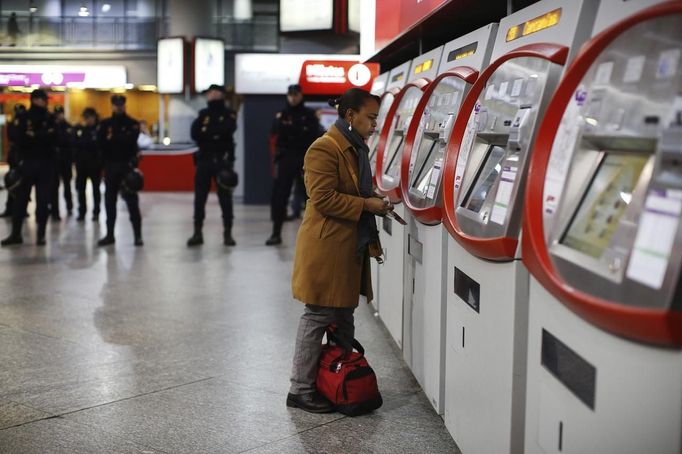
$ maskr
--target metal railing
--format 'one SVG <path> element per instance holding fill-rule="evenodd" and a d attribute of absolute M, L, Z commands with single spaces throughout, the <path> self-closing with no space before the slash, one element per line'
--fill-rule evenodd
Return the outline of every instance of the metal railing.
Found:
<path fill-rule="evenodd" d="M 9 36 L 7 24 L 9 17 L 3 17 L 0 21 L 0 45 L 21 48 L 71 47 L 97 49 L 155 49 L 157 40 L 165 31 L 165 22 L 159 18 L 109 17 L 17 17 L 17 22 L 20 32 L 15 36 Z"/>
<path fill-rule="evenodd" d="M 225 41 L 226 45 L 226 49 L 234 51 L 275 52 L 279 50 L 279 40 L 278 17 L 276 14 L 254 14 L 253 18 L 249 21 L 237 20 L 229 16 L 219 17 L 215 19 L 216 30 L 217 36 Z"/>

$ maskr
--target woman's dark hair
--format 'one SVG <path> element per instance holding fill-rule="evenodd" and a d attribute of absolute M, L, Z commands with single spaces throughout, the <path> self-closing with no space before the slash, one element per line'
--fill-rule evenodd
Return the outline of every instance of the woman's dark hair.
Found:
<path fill-rule="evenodd" d="M 344 118 L 348 109 L 359 111 L 364 104 L 370 100 L 373 100 L 380 104 L 382 99 L 378 96 L 374 95 L 367 91 L 359 88 L 350 88 L 341 97 L 329 99 L 329 105 L 337 109 L 338 113 L 341 118 Z"/>

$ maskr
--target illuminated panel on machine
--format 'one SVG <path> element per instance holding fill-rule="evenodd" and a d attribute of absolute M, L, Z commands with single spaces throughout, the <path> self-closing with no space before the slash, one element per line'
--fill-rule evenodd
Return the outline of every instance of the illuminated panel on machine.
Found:
<path fill-rule="evenodd" d="M 451 62 L 465 58 L 475 54 L 476 52 L 478 43 L 474 41 L 474 43 L 461 47 L 450 52 L 449 53 L 447 58 L 447 62 Z"/>
<path fill-rule="evenodd" d="M 432 68 L 433 64 L 433 59 L 429 59 L 431 60 L 427 60 L 420 64 L 416 66 L 414 70 L 414 74 L 419 74 L 423 72 L 427 71 Z"/>
<path fill-rule="evenodd" d="M 525 23 L 510 27 L 507 32 L 506 37 L 506 42 L 512 41 L 557 25 L 560 21 L 562 8 L 558 8 L 545 14 L 525 22 Z"/>
<path fill-rule="evenodd" d="M 404 72 L 403 74 L 402 72 L 397 74 L 392 77 L 391 82 L 396 82 L 402 80 L 404 76 Z"/>

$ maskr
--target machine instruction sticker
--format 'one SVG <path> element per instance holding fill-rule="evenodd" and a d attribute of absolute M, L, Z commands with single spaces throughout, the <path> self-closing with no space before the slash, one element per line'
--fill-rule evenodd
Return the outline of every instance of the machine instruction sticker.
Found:
<path fill-rule="evenodd" d="M 485 100 L 489 100 L 492 99 L 495 91 L 495 86 L 494 84 L 490 84 L 486 89 L 485 96 Z"/>
<path fill-rule="evenodd" d="M 499 91 L 499 96 L 501 96 L 501 97 L 506 95 L 508 89 L 509 83 L 508 81 L 505 81 L 501 83 Z"/>
<path fill-rule="evenodd" d="M 670 49 L 660 53 L 657 69 L 656 76 L 657 79 L 667 79 L 672 77 L 677 74 L 677 69 L 679 64 L 680 56 L 680 49 Z"/>
<path fill-rule="evenodd" d="M 632 83 L 639 82 L 641 79 L 645 64 L 646 59 L 647 58 L 643 55 L 628 58 L 623 78 L 623 83 Z"/>
<path fill-rule="evenodd" d="M 460 188 L 466 167 L 469 154 L 474 142 L 475 136 L 478 128 L 480 104 L 476 103 L 474 114 L 470 118 L 461 143 L 456 166 L 455 175 L 455 182 L 454 186 L 456 191 Z"/>
<path fill-rule="evenodd" d="M 603 62 L 597 67 L 596 76 L 595 74 L 594 84 L 605 85 L 609 84 L 613 70 L 614 62 Z"/>
<path fill-rule="evenodd" d="M 490 220 L 495 223 L 503 225 L 507 215 L 517 174 L 517 169 L 512 167 L 504 167 L 502 173 L 491 215 Z"/>
<path fill-rule="evenodd" d="M 550 232 L 553 215 L 558 207 L 558 201 L 563 190 L 564 185 L 570 166 L 583 119 L 580 115 L 580 110 L 586 99 L 587 94 L 583 87 L 578 87 L 573 98 L 567 106 L 558 129 L 553 143 L 545 179 L 543 199 L 543 221 L 546 232 Z"/>
<path fill-rule="evenodd" d="M 641 215 L 638 230 L 626 275 L 630 279 L 655 289 L 660 289 L 663 283 L 677 232 L 682 208 L 682 194 L 678 191 L 655 190 L 650 192 L 646 199 L 645 210 Z"/>
<path fill-rule="evenodd" d="M 518 97 L 521 93 L 524 79 L 520 78 L 515 80 L 512 86 L 511 96 L 514 97 Z"/>

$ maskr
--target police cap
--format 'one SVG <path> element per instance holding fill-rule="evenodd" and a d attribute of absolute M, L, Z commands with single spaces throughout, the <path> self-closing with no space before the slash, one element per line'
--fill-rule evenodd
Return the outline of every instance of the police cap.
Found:
<path fill-rule="evenodd" d="M 47 101 L 48 99 L 47 93 L 44 90 L 40 89 L 36 89 L 31 92 L 30 98 L 33 99 L 42 99 Z"/>
<path fill-rule="evenodd" d="M 111 104 L 117 106 L 124 106 L 126 102 L 126 97 L 122 95 L 118 94 L 116 94 L 111 96 Z"/>

